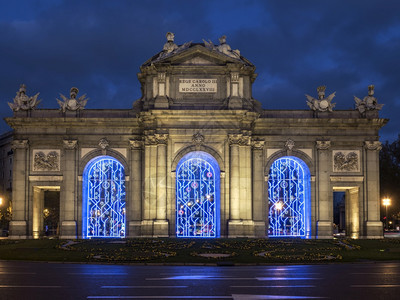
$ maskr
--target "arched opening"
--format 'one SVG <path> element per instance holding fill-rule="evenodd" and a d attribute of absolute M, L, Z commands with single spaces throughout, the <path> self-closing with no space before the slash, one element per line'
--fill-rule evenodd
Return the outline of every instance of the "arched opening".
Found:
<path fill-rule="evenodd" d="M 268 236 L 273 237 L 299 237 L 308 238 L 310 235 L 311 211 L 310 184 L 310 173 L 309 169 L 305 163 L 297 157 L 287 156 L 278 159 L 273 163 L 269 171 L 268 186 L 269 211 L 268 212 L 269 221 Z"/>
<path fill-rule="evenodd" d="M 214 157 L 207 153 L 202 151 L 195 151 L 189 153 L 182 157 L 177 166 L 176 171 L 176 233 L 177 237 L 220 237 L 220 169 L 218 164 Z"/>
<path fill-rule="evenodd" d="M 82 224 L 83 238 L 119 237 L 125 237 L 126 228 L 125 207 L 125 171 L 123 166 L 119 161 L 112 157 L 108 156 L 100 156 L 91 160 L 87 165 L 83 173 L 83 195 L 82 212 L 83 220 Z"/>

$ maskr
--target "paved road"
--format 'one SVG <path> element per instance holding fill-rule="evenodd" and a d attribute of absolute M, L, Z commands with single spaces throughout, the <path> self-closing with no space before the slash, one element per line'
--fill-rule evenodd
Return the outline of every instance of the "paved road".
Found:
<path fill-rule="evenodd" d="M 15 262 L 0 261 L 0 299 L 118 299 L 232 299 L 236 300 L 271 299 L 341 299 L 400 299 L 400 263 L 337 264 L 331 265 L 247 266 L 230 267 L 206 266 L 149 266 L 103 265 Z"/>

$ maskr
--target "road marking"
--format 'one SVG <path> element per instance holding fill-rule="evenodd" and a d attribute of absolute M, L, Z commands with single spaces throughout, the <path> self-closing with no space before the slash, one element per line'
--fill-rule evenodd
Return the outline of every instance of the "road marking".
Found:
<path fill-rule="evenodd" d="M 380 285 L 351 285 L 351 287 L 356 288 L 366 288 L 370 287 L 371 288 L 381 288 L 396 287 L 400 287 L 400 285 L 392 284 L 394 285 L 390 284 L 384 284 Z"/>
<path fill-rule="evenodd" d="M 38 273 L 32 272 L 1 272 L 0 270 L 0 274 L 9 275 L 7 274 L 20 275 L 35 275 Z"/>
<path fill-rule="evenodd" d="M 0 288 L 62 288 L 62 286 L 25 286 L 9 285 L 0 285 Z"/>
<path fill-rule="evenodd" d="M 350 273 L 353 275 L 399 275 L 399 273 L 393 273 L 381 272 L 379 273 L 376 272 L 372 273 Z"/>
<path fill-rule="evenodd" d="M 302 296 L 297 296 L 277 295 L 263 295 L 239 294 L 233 294 L 232 296 L 233 300 L 254 300 L 273 299 L 318 299 L 325 298 L 327 297 L 322 297 Z"/>
<path fill-rule="evenodd" d="M 232 297 L 230 296 L 195 296 L 189 295 L 187 296 L 88 296 L 87 299 L 232 299 Z"/>
<path fill-rule="evenodd" d="M 122 289 L 137 288 L 149 288 L 153 289 L 154 288 L 186 288 L 189 286 L 101 286 L 101 288 L 105 288 L 118 289 L 118 288 Z"/>
<path fill-rule="evenodd" d="M 262 281 L 271 281 L 288 280 L 317 280 L 322 278 L 316 278 L 298 277 L 256 277 L 257 280 Z"/>
<path fill-rule="evenodd" d="M 244 278 L 224 277 L 215 277 L 200 275 L 196 276 L 174 276 L 170 277 L 154 278 L 147 278 L 144 280 L 255 280 L 255 278 L 254 277 L 250 278 Z"/>
<path fill-rule="evenodd" d="M 103 273 L 92 271 L 94 272 L 82 273 L 67 273 L 70 275 L 90 275 L 95 276 L 100 275 L 105 276 L 114 275 L 112 276 L 118 275 L 122 275 L 124 276 L 129 274 L 127 273 L 119 273 L 121 272 L 115 273 Z"/>
<path fill-rule="evenodd" d="M 311 285 L 276 285 L 272 286 L 229 286 L 232 288 L 314 288 L 317 286 Z"/>

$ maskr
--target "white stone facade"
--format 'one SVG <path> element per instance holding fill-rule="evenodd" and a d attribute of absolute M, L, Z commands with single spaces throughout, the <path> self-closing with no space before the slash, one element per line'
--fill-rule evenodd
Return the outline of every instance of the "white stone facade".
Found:
<path fill-rule="evenodd" d="M 117 159 L 125 168 L 126 208 L 126 237 L 147 236 L 176 237 L 176 167 L 184 155 L 194 151 L 202 151 L 211 155 L 219 164 L 219 237 L 266 237 L 269 225 L 268 214 L 268 176 L 271 165 L 279 158 L 289 156 L 298 158 L 307 165 L 310 175 L 310 223 L 307 238 L 331 238 L 333 231 L 333 191 L 346 191 L 346 207 L 347 235 L 354 237 L 381 238 L 383 234 L 379 211 L 379 130 L 388 120 L 378 118 L 378 111 L 370 111 L 362 115 L 359 111 L 265 110 L 252 97 L 252 84 L 256 77 L 254 66 L 239 54 L 222 52 L 206 44 L 186 44 L 179 47 L 170 47 L 142 65 L 138 77 L 142 85 L 143 97 L 135 102 L 132 109 L 113 109 L 100 111 L 84 109 L 74 111 L 51 110 L 17 111 L 5 121 L 14 129 L 13 146 L 14 156 L 13 189 L 13 220 L 10 225 L 10 235 L 14 238 L 32 238 L 42 235 L 40 216 L 41 194 L 46 190 L 60 190 L 60 238 L 82 238 L 83 180 L 85 168 L 93 158 L 106 155 Z"/>

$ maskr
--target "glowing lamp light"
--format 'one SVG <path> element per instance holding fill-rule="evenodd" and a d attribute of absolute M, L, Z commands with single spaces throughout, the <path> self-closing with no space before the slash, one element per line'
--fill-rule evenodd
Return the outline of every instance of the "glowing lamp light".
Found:
<path fill-rule="evenodd" d="M 387 198 L 386 198 L 382 200 L 382 204 L 387 207 L 388 206 L 391 204 L 391 199 Z"/>
<path fill-rule="evenodd" d="M 283 207 L 283 203 L 281 202 L 277 202 L 275 205 L 276 210 L 281 210 Z"/>
<path fill-rule="evenodd" d="M 3 199 L 4 198 L 0 197 L 0 205 L 4 204 L 3 203 Z"/>

